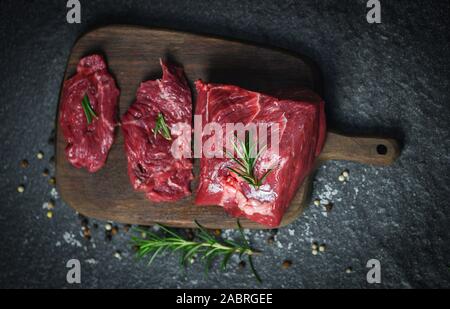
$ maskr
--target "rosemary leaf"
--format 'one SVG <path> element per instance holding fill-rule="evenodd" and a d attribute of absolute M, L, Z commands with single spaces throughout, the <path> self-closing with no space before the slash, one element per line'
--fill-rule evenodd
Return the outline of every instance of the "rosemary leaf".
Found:
<path fill-rule="evenodd" d="M 256 270 L 254 266 L 253 260 L 252 256 L 248 256 L 248 260 L 252 271 L 256 279 L 259 283 L 262 283 L 262 280 Z"/>
<path fill-rule="evenodd" d="M 92 122 L 92 118 L 96 118 L 97 119 L 98 117 L 92 108 L 91 104 L 90 103 L 89 98 L 87 94 L 85 94 L 82 100 L 81 104 L 83 108 L 87 121 L 88 125 L 89 124 Z"/>
<path fill-rule="evenodd" d="M 257 189 L 262 185 L 264 181 L 273 169 L 268 169 L 259 179 L 255 174 L 255 167 L 258 159 L 265 150 L 266 146 L 262 147 L 257 153 L 256 150 L 256 144 L 252 144 L 250 140 L 249 132 L 247 130 L 245 133 L 245 141 L 238 140 L 240 145 L 233 140 L 233 147 L 238 157 L 235 157 L 227 151 L 226 152 L 229 158 L 233 160 L 239 167 L 238 168 L 228 167 L 227 168 L 238 176 Z"/>
<path fill-rule="evenodd" d="M 171 133 L 171 132 L 166 122 L 163 114 L 161 113 L 159 113 L 156 120 L 155 127 L 152 131 L 154 134 L 155 139 L 158 133 L 159 134 L 164 138 L 167 140 L 172 140 Z"/>
<path fill-rule="evenodd" d="M 145 231 L 147 236 L 145 239 L 134 236 L 131 239 L 133 244 L 138 249 L 136 254 L 138 258 L 142 258 L 149 256 L 148 265 L 151 265 L 158 256 L 160 256 L 167 251 L 171 253 L 180 252 L 180 258 L 179 263 L 185 269 L 191 259 L 198 255 L 205 264 L 205 274 L 212 268 L 214 260 L 219 257 L 222 257 L 220 268 L 224 271 L 232 255 L 246 256 L 250 257 L 260 252 L 251 248 L 243 233 L 241 225 L 238 220 L 238 225 L 242 239 L 240 244 L 230 240 L 218 240 L 195 220 L 198 228 L 197 235 L 197 240 L 187 240 L 169 228 L 159 225 L 160 228 L 164 235 L 160 236 L 150 231 Z M 252 265 L 251 271 L 254 272 L 255 278 L 259 281 L 261 280 Z"/>
<path fill-rule="evenodd" d="M 229 260 L 233 254 L 233 252 L 229 252 L 229 253 L 225 255 L 222 261 L 221 266 L 222 271 L 224 271 L 226 268 Z"/>

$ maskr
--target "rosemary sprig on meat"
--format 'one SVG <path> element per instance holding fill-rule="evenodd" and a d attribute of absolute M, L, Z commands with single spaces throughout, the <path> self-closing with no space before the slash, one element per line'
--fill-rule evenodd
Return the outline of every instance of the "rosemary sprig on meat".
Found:
<path fill-rule="evenodd" d="M 81 104 L 83 108 L 87 121 L 88 124 L 91 124 L 92 120 L 92 118 L 94 118 L 98 119 L 98 117 L 92 108 L 91 104 L 90 103 L 89 98 L 87 94 L 85 94 L 82 100 Z"/>
<path fill-rule="evenodd" d="M 171 133 L 169 128 L 166 123 L 164 116 L 162 113 L 159 113 L 157 117 L 155 127 L 152 131 L 154 134 L 155 139 L 157 135 L 157 134 L 161 134 L 161 136 L 167 140 L 172 140 Z"/>
<path fill-rule="evenodd" d="M 207 273 L 212 266 L 215 259 L 221 257 L 220 269 L 225 270 L 230 259 L 234 255 L 247 256 L 252 271 L 259 282 L 262 282 L 254 267 L 252 257 L 260 252 L 251 248 L 243 233 L 241 225 L 238 220 L 238 226 L 242 239 L 240 245 L 232 240 L 219 240 L 213 236 L 203 227 L 195 220 L 198 230 L 193 241 L 183 237 L 172 230 L 161 225 L 158 225 L 165 235 L 160 236 L 153 232 L 145 230 L 138 230 L 145 234 L 145 238 L 136 237 L 132 237 L 132 242 L 137 250 L 137 256 L 140 258 L 149 257 L 149 266 L 154 261 L 156 257 L 167 251 L 173 253 L 180 252 L 180 265 L 184 267 L 193 259 L 200 258 L 205 264 L 205 272 Z"/>
<path fill-rule="evenodd" d="M 228 167 L 228 169 L 243 179 L 251 185 L 257 189 L 262 185 L 264 181 L 267 177 L 274 169 L 268 169 L 262 176 L 258 178 L 255 172 L 255 167 L 258 159 L 265 150 L 267 146 L 263 146 L 257 153 L 256 150 L 256 144 L 250 142 L 250 136 L 248 130 L 245 133 L 245 140 L 243 141 L 236 138 L 239 142 L 233 141 L 233 148 L 237 155 L 237 158 L 232 154 L 228 152 L 228 157 L 234 161 L 239 167 Z"/>

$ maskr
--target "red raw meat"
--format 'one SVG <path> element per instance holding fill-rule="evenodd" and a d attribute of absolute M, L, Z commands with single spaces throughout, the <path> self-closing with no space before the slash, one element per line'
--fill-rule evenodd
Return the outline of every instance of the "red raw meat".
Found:
<path fill-rule="evenodd" d="M 77 67 L 77 73 L 70 79 L 64 82 L 59 120 L 63 135 L 67 143 L 65 150 L 66 156 L 70 163 L 77 168 L 85 167 L 89 172 L 96 172 L 104 165 L 109 151 L 113 142 L 117 115 L 119 91 L 112 76 L 108 73 L 106 64 L 102 56 L 96 55 L 92 55 L 81 59 Z M 90 124 L 88 124 L 81 102 L 86 93 L 88 95 L 91 107 L 99 118 L 94 118 Z"/>
<path fill-rule="evenodd" d="M 200 181 L 195 201 L 196 205 L 220 205 L 230 214 L 237 217 L 243 216 L 269 227 L 277 227 L 300 185 L 312 168 L 316 157 L 320 154 L 326 136 L 326 126 L 324 108 L 324 101 L 314 93 L 307 90 L 300 92 L 297 100 L 282 100 L 266 95 L 246 90 L 235 86 L 215 84 L 206 84 L 201 81 L 197 81 L 196 86 L 198 94 L 196 109 L 196 115 L 201 115 L 203 124 L 214 122 L 219 123 L 223 129 L 226 123 L 242 123 L 246 126 L 250 123 L 279 123 L 279 147 L 278 156 L 270 147 L 260 155 L 255 167 L 255 175 L 262 176 L 267 169 L 274 168 L 258 189 L 250 185 L 239 176 L 229 170 L 229 167 L 235 168 L 237 164 L 228 157 L 222 158 L 206 158 L 203 154 L 200 165 Z M 268 137 L 269 143 L 272 139 L 269 131 Z M 203 143 L 209 137 L 203 136 Z M 226 139 L 224 128 L 224 140 Z"/>
<path fill-rule="evenodd" d="M 124 135 L 126 156 L 128 160 L 128 175 L 135 190 L 143 191 L 149 199 L 156 202 L 165 201 L 175 201 L 191 194 L 190 183 L 193 178 L 192 167 L 193 169 L 192 159 L 178 156 L 182 150 L 174 156 L 171 150 L 175 146 L 191 153 L 191 143 L 192 101 L 190 89 L 184 76 L 183 69 L 161 61 L 163 76 L 160 80 L 142 82 L 138 90 L 136 100 L 122 118 L 122 128 Z M 155 135 L 153 131 L 157 118 L 160 113 L 164 116 L 166 124 L 170 128 L 172 140 L 167 140 L 160 134 Z"/>

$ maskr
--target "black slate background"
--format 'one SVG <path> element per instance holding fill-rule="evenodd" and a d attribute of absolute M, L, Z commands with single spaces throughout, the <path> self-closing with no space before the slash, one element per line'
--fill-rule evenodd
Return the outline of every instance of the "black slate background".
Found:
<path fill-rule="evenodd" d="M 368 24 L 366 18 L 366 0 L 276 1 L 82 1 L 82 25 L 66 24 L 66 1 L 29 1 L 17 0 L 0 2 L 0 108 L 1 166 L 0 193 L 0 287 L 207 287 L 246 287 L 369 288 L 450 287 L 449 177 L 449 1 L 430 1 L 382 0 L 382 25 Z M 317 172 L 313 196 L 329 197 L 335 206 L 329 216 L 324 216 L 319 208 L 312 206 L 294 224 L 279 230 L 274 245 L 265 244 L 270 231 L 253 231 L 248 233 L 253 244 L 265 253 L 255 261 L 264 281 L 262 285 L 257 284 L 248 270 L 239 270 L 236 259 L 226 273 L 215 271 L 205 278 L 200 265 L 195 264 L 185 273 L 179 270 L 175 257 L 160 259 L 149 269 L 144 262 L 135 261 L 129 243 L 129 235 L 122 231 L 109 242 L 104 240 L 104 222 L 90 221 L 99 224 L 98 230 L 92 229 L 93 239 L 90 243 L 80 236 L 80 223 L 74 211 L 58 198 L 53 220 L 47 219 L 42 204 L 51 198 L 51 187 L 41 173 L 44 168 L 55 169 L 48 161 L 55 149 L 49 141 L 54 126 L 60 86 L 69 52 L 77 37 L 94 27 L 114 23 L 158 26 L 243 39 L 280 47 L 308 55 L 318 63 L 323 74 L 329 126 L 345 132 L 385 134 L 399 139 L 403 146 L 401 158 L 392 166 L 383 168 L 343 162 L 330 162 Z M 82 266 L 82 285 L 67 285 L 65 263 L 72 258 L 80 259 Z M 382 284 L 372 286 L 366 282 L 367 261 L 373 258 L 380 260 L 382 267 Z M 311 255 L 311 240 L 327 244 L 327 251 L 317 256 Z M 346 185 L 336 179 L 343 169 L 350 169 L 350 180 Z M 292 260 L 293 266 L 286 271 L 280 267 L 284 259 Z M 30 161 L 30 167 L 22 170 L 18 163 L 25 158 Z M 19 195 L 15 189 L 23 182 L 27 190 Z M 35 155 L 41 149 L 45 154 L 44 160 L 38 161 Z M 66 242 L 63 236 L 72 234 L 77 242 Z M 122 251 L 122 260 L 113 257 L 115 250 Z M 352 267 L 353 273 L 345 274 L 346 267 Z"/>

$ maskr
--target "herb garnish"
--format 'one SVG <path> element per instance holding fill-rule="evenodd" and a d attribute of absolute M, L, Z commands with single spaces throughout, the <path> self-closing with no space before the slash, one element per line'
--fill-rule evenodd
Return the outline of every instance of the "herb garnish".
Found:
<path fill-rule="evenodd" d="M 84 96 L 81 103 L 87 120 L 88 125 L 89 124 L 93 121 L 92 120 L 93 117 L 97 119 L 98 117 L 94 111 L 93 110 L 90 103 L 89 98 L 87 94 Z"/>
<path fill-rule="evenodd" d="M 258 159 L 265 149 L 266 145 L 260 149 L 258 153 L 256 153 L 256 145 L 250 143 L 250 138 L 249 133 L 247 130 L 245 133 L 245 141 L 239 140 L 239 145 L 233 140 L 233 147 L 238 157 L 234 157 L 232 154 L 228 153 L 228 155 L 233 161 L 239 165 L 239 168 L 226 167 L 230 170 L 242 178 L 255 188 L 259 188 L 262 184 L 266 178 L 272 171 L 274 169 L 268 169 L 259 179 L 255 174 L 255 167 Z"/>
<path fill-rule="evenodd" d="M 162 113 L 159 113 L 157 117 L 155 127 L 152 131 L 154 134 L 155 139 L 158 133 L 162 135 L 166 140 L 172 140 L 170 130 L 166 123 L 164 116 Z"/>
<path fill-rule="evenodd" d="M 165 233 L 164 237 L 147 230 L 137 230 L 145 234 L 145 238 L 132 237 L 133 244 L 137 249 L 137 256 L 140 258 L 150 256 L 148 264 L 150 265 L 158 255 L 166 251 L 177 252 L 181 252 L 180 261 L 181 266 L 186 267 L 189 262 L 196 257 L 200 257 L 205 263 L 205 272 L 207 273 L 214 261 L 218 256 L 223 257 L 220 266 L 221 270 L 225 270 L 231 257 L 236 254 L 240 257 L 247 255 L 251 269 L 254 274 L 257 281 L 262 282 L 254 267 L 252 257 L 260 252 L 251 248 L 243 233 L 241 225 L 238 220 L 238 225 L 242 240 L 242 245 L 230 240 L 224 240 L 220 241 L 213 236 L 203 227 L 196 221 L 195 222 L 198 227 L 197 240 L 189 240 L 184 238 L 176 232 L 161 225 L 157 225 Z"/>

